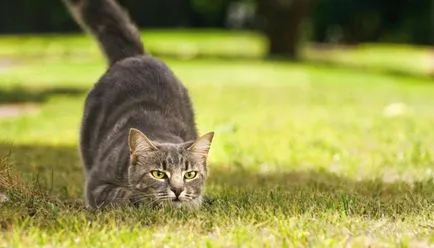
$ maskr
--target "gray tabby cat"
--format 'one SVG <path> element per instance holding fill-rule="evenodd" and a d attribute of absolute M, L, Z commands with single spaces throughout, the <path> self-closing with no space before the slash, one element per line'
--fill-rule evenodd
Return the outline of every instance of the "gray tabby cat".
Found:
<path fill-rule="evenodd" d="M 192 107 L 187 90 L 176 78 L 170 69 L 162 62 L 146 54 L 137 29 L 128 16 L 114 0 L 64 0 L 75 19 L 82 27 L 87 29 L 98 41 L 107 58 L 109 67 L 89 93 L 86 99 L 80 137 L 80 150 L 86 173 L 85 191 L 87 207 L 96 208 L 109 205 L 117 205 L 143 203 L 150 205 L 168 204 L 178 206 L 198 207 L 201 203 L 207 172 L 207 157 L 213 137 L 213 131 L 198 138 Z"/>

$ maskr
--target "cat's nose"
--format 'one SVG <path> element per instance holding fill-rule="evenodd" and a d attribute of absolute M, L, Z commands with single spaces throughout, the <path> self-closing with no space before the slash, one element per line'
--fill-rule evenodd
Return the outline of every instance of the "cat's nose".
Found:
<path fill-rule="evenodd" d="M 176 197 L 177 199 L 182 192 L 183 192 L 184 188 L 182 187 L 171 187 L 171 191 L 174 192 L 174 193 Z"/>

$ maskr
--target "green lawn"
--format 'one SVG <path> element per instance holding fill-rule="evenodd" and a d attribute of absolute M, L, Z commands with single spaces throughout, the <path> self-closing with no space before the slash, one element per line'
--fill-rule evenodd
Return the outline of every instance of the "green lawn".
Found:
<path fill-rule="evenodd" d="M 207 201 L 199 212 L 189 212 L 172 210 L 122 209 L 91 213 L 82 208 L 83 176 L 77 149 L 78 130 L 85 94 L 106 67 L 94 43 L 83 36 L 57 37 L 0 37 L 0 104 L 28 102 L 39 105 L 39 110 L 23 116 L 0 119 L 0 190 L 11 199 L 0 206 L 0 247 L 66 246 L 87 247 L 214 247 L 343 247 L 349 245 L 353 247 L 427 247 L 434 244 L 434 85 L 417 63 L 413 63 L 416 72 L 395 62 L 426 55 L 428 50 L 421 48 L 370 46 L 358 48 L 376 51 L 371 57 L 357 50 L 337 51 L 354 60 L 360 60 L 373 70 L 357 70 L 317 63 L 298 64 L 262 61 L 264 42 L 262 37 L 251 33 L 237 34 L 214 31 L 200 34 L 178 31 L 173 34 L 161 31 L 146 33 L 146 42 L 155 54 L 178 54 L 183 51 L 216 56 L 212 58 L 193 59 L 187 52 L 181 59 L 164 59 L 189 88 L 196 109 L 198 126 L 201 133 L 212 130 L 216 133 L 210 156 L 210 176 L 207 186 Z M 407 77 L 376 68 L 381 67 L 408 71 Z M 220 55 L 251 58 L 223 60 Z M 397 50 L 396 57 L 390 55 L 393 49 Z M 379 67 L 378 58 L 383 59 Z"/>
<path fill-rule="evenodd" d="M 220 58 L 236 58 L 259 59 L 265 55 L 267 41 L 262 35 L 250 32 L 224 32 L 217 30 L 173 30 L 169 32 L 162 30 L 145 31 L 143 33 L 148 51 L 154 54 L 181 58 L 185 60 L 212 56 Z M 416 76 L 427 76 L 434 73 L 434 48 L 402 45 L 391 45 L 365 44 L 354 47 L 330 46 L 318 46 L 314 44 L 305 44 L 300 55 L 309 61 L 318 62 L 339 66 L 353 67 L 370 71 L 377 71 L 395 74 L 408 74 Z M 38 36 L 28 35 L 26 36 L 5 36 L 0 39 L 0 58 L 21 58 L 37 60 L 42 58 L 53 61 L 62 60 L 74 61 L 101 57 L 95 41 L 81 35 L 72 35 L 64 36 L 52 35 Z"/>

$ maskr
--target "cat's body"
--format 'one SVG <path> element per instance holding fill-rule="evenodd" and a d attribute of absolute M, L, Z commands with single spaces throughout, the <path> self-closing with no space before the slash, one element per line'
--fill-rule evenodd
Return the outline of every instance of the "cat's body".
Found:
<path fill-rule="evenodd" d="M 213 135 L 210 133 L 198 139 L 192 108 L 187 90 L 177 79 L 172 72 L 163 62 L 145 54 L 139 34 L 135 27 L 114 0 L 65 0 L 71 12 L 79 23 L 88 29 L 98 40 L 108 59 L 109 67 L 87 96 L 81 128 L 80 149 L 86 173 L 86 201 L 88 206 L 93 208 L 110 204 L 117 204 L 143 202 L 148 203 L 175 202 L 180 205 L 199 205 L 203 194 L 202 189 L 207 174 L 206 159 Z"/>

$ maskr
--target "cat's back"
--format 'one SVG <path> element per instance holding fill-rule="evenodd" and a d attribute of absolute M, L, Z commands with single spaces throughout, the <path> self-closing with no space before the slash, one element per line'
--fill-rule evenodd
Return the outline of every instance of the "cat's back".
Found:
<path fill-rule="evenodd" d="M 164 62 L 150 56 L 144 55 L 127 58 L 116 63 L 108 69 L 95 86 L 94 90 L 105 90 L 112 91 L 114 90 L 119 93 L 125 91 L 133 94 L 138 92 L 155 93 L 175 93 L 183 87 L 171 70 Z"/>
<path fill-rule="evenodd" d="M 165 113 L 178 115 L 181 113 L 189 115 L 191 111 L 190 101 L 187 90 L 177 78 L 168 66 L 163 62 L 150 56 L 144 55 L 127 58 L 116 63 L 108 69 L 92 89 L 88 96 L 87 103 L 100 105 L 103 108 L 108 108 L 112 111 L 121 106 L 128 105 L 132 107 L 140 105 L 158 109 Z"/>

